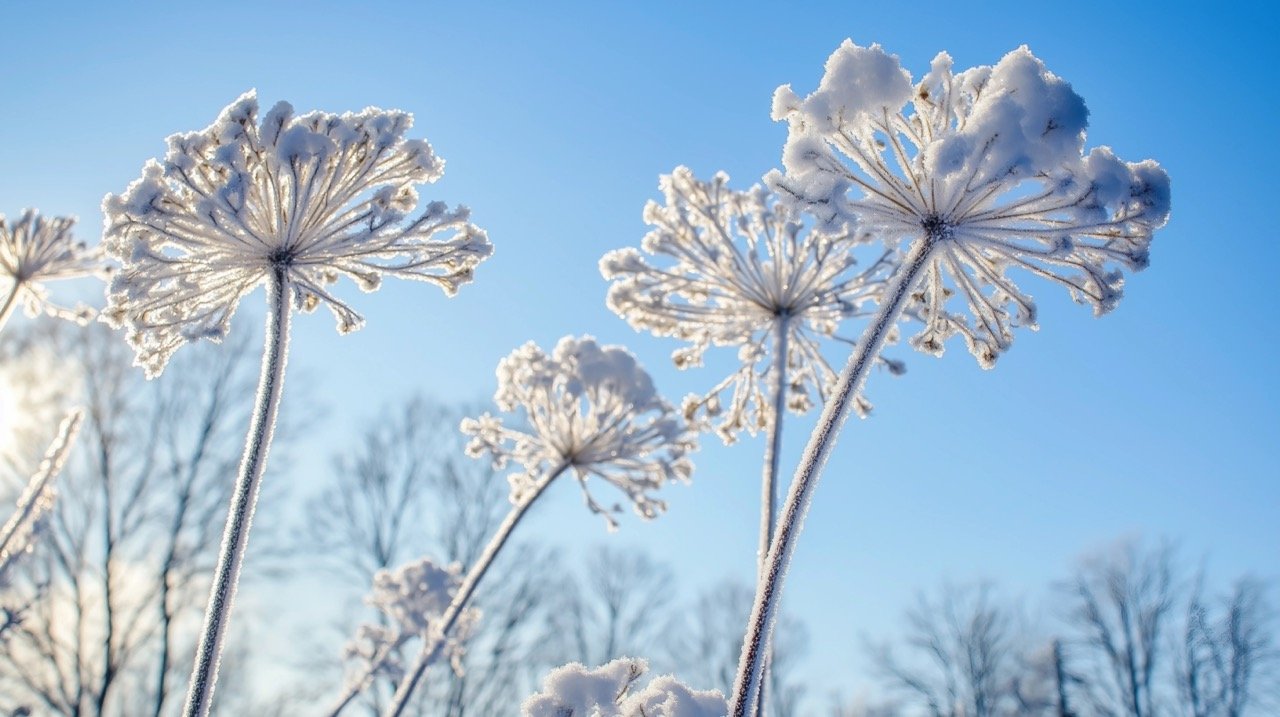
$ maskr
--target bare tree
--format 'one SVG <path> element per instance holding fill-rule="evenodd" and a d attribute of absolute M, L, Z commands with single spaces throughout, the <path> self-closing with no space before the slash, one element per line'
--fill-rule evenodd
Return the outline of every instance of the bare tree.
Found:
<path fill-rule="evenodd" d="M 197 625 L 220 528 L 219 515 L 229 494 L 253 380 L 243 339 L 231 339 L 231 350 L 195 351 L 160 381 L 144 382 L 124 341 L 100 325 L 74 331 L 55 326 L 9 347 L 16 352 L 51 350 L 75 366 L 86 411 L 85 424 L 40 545 L 24 564 L 8 593 L 25 605 L 0 647 L 0 707 L 70 715 L 161 715 L 177 709 L 172 692 L 181 688 L 192 650 L 191 631 Z"/>
<path fill-rule="evenodd" d="M 608 546 L 595 546 L 586 557 L 581 582 L 567 576 L 558 591 L 560 599 L 547 624 L 544 655 L 548 664 L 557 665 L 575 661 L 591 666 L 601 665 L 621 657 L 645 657 L 656 653 L 662 635 L 670 625 L 673 615 L 675 581 L 670 569 L 642 552 Z"/>
<path fill-rule="evenodd" d="M 888 687 L 902 695 L 905 702 L 933 717 L 998 717 L 1004 715 L 1029 714 L 1019 702 L 1016 687 L 1023 649 L 1016 639 L 1014 610 L 995 600 L 991 586 L 983 584 L 975 587 L 944 586 L 935 598 L 919 595 L 915 604 L 906 613 L 905 650 L 885 644 L 872 648 L 873 658 Z"/>
<path fill-rule="evenodd" d="M 1169 651 L 1176 628 L 1174 621 L 1178 591 L 1173 548 L 1166 542 L 1149 549 L 1137 540 L 1126 540 L 1105 552 L 1085 558 L 1065 587 L 1073 604 L 1069 620 L 1077 636 L 1070 652 L 1083 671 L 1078 687 L 1083 699 L 1097 714 L 1133 717 L 1154 717 L 1170 707 L 1163 704 L 1175 698 L 1161 688 L 1161 670 L 1171 667 Z"/>
<path fill-rule="evenodd" d="M 1274 696 L 1274 669 L 1277 659 L 1275 614 L 1268 603 L 1265 583 L 1247 576 L 1236 581 L 1230 593 L 1215 604 L 1209 604 L 1203 596 L 1203 575 L 1197 579 L 1188 604 L 1177 677 L 1185 712 L 1193 717 L 1242 717 L 1258 697 L 1258 681 L 1263 680 L 1263 698 Z"/>
<path fill-rule="evenodd" d="M 306 526 L 296 550 L 321 563 L 349 591 L 353 603 L 369 589 L 375 574 L 422 555 L 467 565 L 474 561 L 507 509 L 507 483 L 486 463 L 465 458 L 458 424 L 462 417 L 475 412 L 415 397 L 372 422 L 355 449 L 334 459 L 333 481 L 306 504 Z M 459 675 L 440 670 L 437 680 L 416 694 L 413 709 L 418 713 L 450 717 L 506 715 L 532 685 L 536 672 L 529 658 L 551 589 L 546 550 L 514 544 L 475 597 L 483 617 L 468 642 Z M 394 671 L 384 672 L 354 702 L 352 708 L 379 715 L 396 685 Z M 355 609 L 337 628 L 344 637 L 353 633 L 358 615 L 382 622 L 386 617 L 366 609 Z M 308 666 L 317 670 L 332 670 L 335 661 L 323 657 Z M 332 695 L 314 695 L 316 700 L 332 699 Z"/>

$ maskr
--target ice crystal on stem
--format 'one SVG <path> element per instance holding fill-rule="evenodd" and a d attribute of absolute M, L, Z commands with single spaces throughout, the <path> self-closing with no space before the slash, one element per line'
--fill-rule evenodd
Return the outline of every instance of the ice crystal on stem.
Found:
<path fill-rule="evenodd" d="M 831 337 L 842 320 L 859 313 L 881 287 L 881 273 L 892 265 L 887 254 L 866 269 L 857 266 L 853 250 L 867 238 L 842 230 L 825 233 L 807 230 L 801 218 L 760 186 L 744 192 L 730 190 L 726 173 L 718 173 L 710 182 L 699 181 L 686 166 L 659 179 L 666 205 L 650 201 L 644 209 L 644 220 L 653 228 L 642 240 L 643 253 L 669 261 L 670 266 L 653 263 L 633 247 L 610 252 L 600 260 L 601 275 L 613 282 L 607 297 L 607 306 L 637 329 L 686 341 L 691 344 L 672 353 L 677 368 L 701 365 L 704 353 L 710 346 L 738 346 L 741 368 L 706 394 L 685 399 L 685 415 L 706 425 L 716 418 L 715 431 L 728 443 L 743 429 L 753 434 L 767 425 L 774 406 L 769 377 L 777 368 L 769 356 L 785 350 L 785 406 L 798 413 L 809 409 L 814 394 L 821 405 L 836 374 L 822 354 L 816 336 Z M 727 407 L 720 395 L 730 390 Z"/>
<path fill-rule="evenodd" d="M 149 375 L 158 375 L 173 352 L 190 339 L 223 337 L 240 299 L 278 270 L 285 274 L 294 307 L 308 312 L 323 304 L 333 311 L 342 334 L 360 328 L 364 319 L 327 289 L 343 274 L 365 291 L 374 291 L 386 275 L 435 283 L 451 296 L 492 249 L 485 233 L 468 222 L 469 211 L 432 201 L 416 218 L 408 219 L 420 202 L 414 184 L 436 181 L 445 165 L 425 140 L 404 138 L 413 123 L 410 114 L 373 108 L 339 115 L 318 112 L 296 115 L 289 103 L 279 102 L 259 122 L 257 96 L 251 91 L 226 108 L 208 129 L 170 136 L 164 161 L 148 161 L 141 176 L 122 194 L 104 198 L 106 247 L 124 266 L 111 285 L 105 319 L 129 330 L 129 340 Z"/>
<path fill-rule="evenodd" d="M 522 717 L 723 717 L 727 711 L 725 699 L 719 691 L 700 691 L 691 689 L 671 675 L 658 676 L 642 689 L 636 689 L 637 682 L 648 670 L 647 662 L 641 659 L 621 658 L 595 669 L 589 669 L 577 662 L 556 668 L 544 678 L 542 690 L 528 698 L 522 705 Z"/>
<path fill-rule="evenodd" d="M 665 509 L 665 502 L 649 494 L 669 481 L 689 481 L 693 467 L 687 455 L 696 448 L 696 439 L 670 405 L 657 393 L 649 376 L 628 351 L 620 346 L 600 346 L 592 337 L 564 337 L 549 356 L 531 341 L 500 362 L 495 403 L 504 412 L 522 412 L 529 429 L 523 430 L 504 425 L 502 419 L 488 414 L 462 422 L 462 432 L 472 437 L 466 450 L 473 458 L 489 453 L 499 468 L 513 461 L 525 470 L 509 476 L 512 503 L 520 504 L 541 487 L 551 467 L 562 464 L 572 469 L 581 484 L 587 508 L 605 517 L 611 529 L 617 526 L 613 514 L 622 508 L 601 506 L 588 489 L 588 481 L 595 476 L 625 493 L 640 516 L 651 519 Z"/>
<path fill-rule="evenodd" d="M 0 298 L 0 329 L 4 326 L 13 310 L 21 303 L 30 317 L 42 312 L 84 323 L 92 317 L 92 311 L 86 307 L 67 309 L 50 303 L 44 283 L 48 281 L 93 276 L 105 276 L 107 269 L 102 252 L 99 247 L 89 248 L 85 243 L 75 240 L 72 234 L 74 219 L 65 217 L 47 218 L 28 208 L 16 222 L 9 222 L 0 214 Z"/>
<path fill-rule="evenodd" d="M 450 634 L 446 636 L 441 633 L 441 620 L 462 583 L 462 567 L 458 562 L 442 568 L 429 559 L 423 558 L 391 571 L 381 570 L 375 575 L 371 593 L 365 601 L 388 617 L 388 624 L 367 624 L 359 627 L 356 638 L 346 647 L 347 656 L 359 659 L 360 684 L 356 688 L 362 690 L 377 673 L 386 672 L 399 679 L 403 671 L 395 660 L 395 649 L 416 636 L 426 641 L 439 640 L 443 643 L 442 652 L 450 661 L 455 671 L 461 673 L 463 645 L 480 616 L 479 609 L 469 608 L 460 613 Z"/>
<path fill-rule="evenodd" d="M 79 429 L 83 414 L 83 410 L 77 409 L 70 412 L 60 425 L 56 435 L 39 467 L 18 499 L 15 510 L 0 529 L 0 586 L 3 586 L 7 570 L 17 557 L 30 548 L 40 520 L 52 508 L 56 494 L 54 482 L 63 467 Z"/>
<path fill-rule="evenodd" d="M 855 226 L 892 244 L 908 244 L 898 271 L 886 282 L 878 308 L 843 371 L 804 452 L 782 510 L 746 633 L 732 699 L 732 716 L 743 717 L 759 692 L 768 637 L 776 616 L 783 578 L 814 490 L 856 392 L 861 388 L 871 364 L 902 313 L 922 319 L 926 328 L 911 340 L 916 347 L 939 355 L 947 338 L 960 333 L 982 367 L 990 368 L 1011 342 L 1013 325 L 1035 326 L 1035 303 L 1007 276 L 1010 268 L 1058 282 L 1100 314 L 1116 306 L 1123 280 L 1122 269 L 1143 269 L 1154 231 L 1166 223 L 1170 208 L 1169 178 L 1156 162 L 1123 163 L 1106 147 L 1083 153 L 1087 113 L 1083 100 L 1023 47 L 994 65 L 953 74 L 950 57 L 939 53 L 927 75 L 916 86 L 896 58 L 875 46 L 864 48 L 847 41 L 829 58 L 819 89 L 802 100 L 786 85 L 775 92 L 773 116 L 790 124 L 783 159 L 787 174 L 771 173 L 768 182 L 833 226 Z M 969 315 L 948 306 L 954 295 L 963 296 Z"/>
<path fill-rule="evenodd" d="M 919 349 L 941 355 L 945 340 L 959 333 L 981 365 L 988 369 L 1011 343 L 1013 326 L 1036 327 L 1036 304 L 1008 275 L 1014 269 L 1059 283 L 1099 315 L 1113 309 L 1121 295 L 1124 270 L 1145 268 L 1153 231 L 1166 222 L 1170 206 L 1169 178 L 1156 162 L 1123 163 L 1105 146 L 1083 153 L 1088 112 L 1082 99 L 1025 47 L 1009 53 L 999 63 L 954 74 L 951 59 L 944 51 L 934 59 L 930 71 L 915 85 L 898 60 L 875 45 L 866 49 L 847 41 L 830 57 L 819 89 L 802 100 L 786 85 L 775 94 L 773 116 L 791 126 L 783 157 L 786 174 L 771 173 L 771 184 L 832 224 L 853 226 L 892 243 L 927 236 L 933 245 L 907 310 L 926 324 L 911 342 Z M 953 295 L 961 297 L 967 312 L 951 307 Z"/>

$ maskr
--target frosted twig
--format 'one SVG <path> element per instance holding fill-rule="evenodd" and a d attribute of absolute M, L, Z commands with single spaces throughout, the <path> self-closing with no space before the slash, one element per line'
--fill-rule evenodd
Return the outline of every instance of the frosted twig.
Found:
<path fill-rule="evenodd" d="M 54 483 L 66 460 L 83 418 L 83 410 L 74 408 L 63 420 L 38 469 L 33 475 L 18 500 L 15 511 L 0 530 L 0 586 L 6 572 L 20 554 L 30 548 L 40 518 L 52 507 L 56 494 Z"/>

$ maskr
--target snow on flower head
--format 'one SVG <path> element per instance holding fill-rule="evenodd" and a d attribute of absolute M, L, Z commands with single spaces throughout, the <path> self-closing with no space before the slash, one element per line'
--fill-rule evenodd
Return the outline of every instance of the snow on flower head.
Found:
<path fill-rule="evenodd" d="M 359 627 L 355 638 L 345 648 L 346 657 L 358 660 L 364 667 L 357 672 L 367 680 L 380 672 L 399 678 L 402 668 L 395 659 L 397 646 L 414 636 L 429 640 L 439 639 L 439 623 L 461 583 L 461 566 L 458 562 L 442 568 L 426 557 L 404 565 L 393 571 L 381 570 L 375 575 L 371 592 L 365 601 L 388 617 L 388 624 L 366 624 Z M 443 654 L 448 656 L 455 671 L 460 673 L 464 643 L 480 618 L 480 610 L 469 607 L 461 613 L 443 645 Z"/>
<path fill-rule="evenodd" d="M 611 513 L 621 511 L 620 506 L 603 507 L 588 490 L 588 481 L 594 476 L 625 492 L 640 516 L 651 519 L 666 508 L 664 502 L 648 494 L 670 480 L 689 480 L 693 465 L 686 455 L 696 449 L 695 438 L 669 404 L 658 395 L 649 376 L 630 352 L 619 346 L 600 346 L 592 337 L 563 337 L 549 356 L 531 341 L 500 361 L 495 402 L 502 411 L 523 413 L 527 431 L 504 426 L 501 419 L 488 414 L 462 422 L 461 430 L 471 437 L 466 453 L 474 458 L 488 452 L 500 468 L 512 459 L 526 470 L 510 476 L 512 502 L 520 505 L 544 485 L 550 472 L 561 466 L 572 468 L 581 484 L 588 509 L 605 517 L 611 529 L 617 526 Z"/>
<path fill-rule="evenodd" d="M 667 203 L 648 202 L 643 217 L 653 228 L 643 239 L 642 248 L 649 256 L 666 258 L 671 266 L 652 265 L 640 251 L 630 248 L 609 252 L 599 263 L 604 278 L 613 281 L 607 297 L 607 306 L 637 329 L 690 342 L 672 355 L 679 368 L 699 365 L 709 346 L 738 346 L 741 368 L 705 395 L 686 398 L 686 417 L 719 420 L 714 429 L 728 442 L 743 428 L 751 433 L 765 426 L 772 407 L 766 388 L 773 369 L 768 357 L 779 349 L 777 331 L 785 332 L 788 406 L 799 413 L 812 406 L 811 392 L 822 402 L 836 374 L 824 358 L 814 335 L 832 336 L 841 320 L 853 315 L 874 298 L 882 283 L 878 275 L 891 265 L 886 256 L 865 270 L 857 267 L 852 250 L 860 243 L 847 230 L 828 233 L 808 231 L 798 217 L 759 186 L 743 193 L 728 189 L 728 176 L 721 172 L 708 182 L 699 181 L 686 166 L 659 180 Z M 726 409 L 719 395 L 733 387 Z"/>
<path fill-rule="evenodd" d="M 128 327 L 130 340 L 149 375 L 158 375 L 173 352 L 190 339 L 224 337 L 239 300 L 274 272 L 289 284 L 296 307 L 307 312 L 325 304 L 335 315 L 342 334 L 360 327 L 364 319 L 327 289 L 343 274 L 365 291 L 375 291 L 384 275 L 434 282 L 450 295 L 471 278 L 476 265 L 492 252 L 485 232 L 467 222 L 469 211 L 432 202 L 410 219 L 420 200 L 413 185 L 438 180 L 445 164 L 424 140 L 404 138 L 413 121 L 408 113 L 373 108 L 339 115 L 318 112 L 296 115 L 289 103 L 279 102 L 260 121 L 256 94 L 249 92 L 224 109 L 215 122 L 204 130 L 172 135 L 164 161 L 151 160 L 124 193 L 104 198 L 105 246 L 124 267 L 112 283 L 105 317 L 114 325 Z"/>
<path fill-rule="evenodd" d="M 21 302 L 27 314 L 33 317 L 42 312 L 84 323 L 91 318 L 92 312 L 86 307 L 69 310 L 49 303 L 44 282 L 88 276 L 106 276 L 107 268 L 101 249 L 97 247 L 90 249 L 85 243 L 75 240 L 72 234 L 73 218 L 40 216 L 35 210 L 27 209 L 16 222 L 8 222 L 4 215 L 0 215 L 0 297 L 12 294 L 11 300 Z"/>
<path fill-rule="evenodd" d="M 579 663 L 573 663 L 556 668 L 544 678 L 541 691 L 529 697 L 522 706 L 521 717 L 724 717 L 728 712 L 728 705 L 719 691 L 699 691 L 691 689 L 669 674 L 657 677 L 642 689 L 635 689 L 638 681 L 648 670 L 647 662 L 641 659 L 621 658 L 593 670 Z"/>
<path fill-rule="evenodd" d="M 829 58 L 820 88 L 803 100 L 785 85 L 774 94 L 773 117 L 790 123 L 783 159 L 786 174 L 771 173 L 769 183 L 833 226 L 853 226 L 893 243 L 924 237 L 929 243 L 924 270 L 906 313 L 923 321 L 926 328 L 911 341 L 918 348 L 940 355 L 947 338 L 959 333 L 982 366 L 989 368 L 1012 341 L 1012 326 L 1036 327 L 1035 302 L 1008 276 L 1011 268 L 1063 284 L 1077 301 L 1090 304 L 1098 315 L 1114 308 L 1121 294 L 1124 270 L 1144 269 L 1153 232 L 1166 223 L 1170 209 L 1169 178 L 1156 162 L 1122 163 L 1106 146 L 1083 152 L 1088 113 L 1083 100 L 1025 47 L 1013 51 L 996 64 L 953 73 L 951 57 L 941 52 L 915 87 L 897 59 L 875 46 L 863 49 L 847 41 Z M 958 295 L 967 310 L 951 305 Z"/>

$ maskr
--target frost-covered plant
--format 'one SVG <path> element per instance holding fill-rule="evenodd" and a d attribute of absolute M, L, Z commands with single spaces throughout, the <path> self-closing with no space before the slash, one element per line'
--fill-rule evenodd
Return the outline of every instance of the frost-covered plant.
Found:
<path fill-rule="evenodd" d="M 716 690 L 704 691 L 693 690 L 669 674 L 655 677 L 642 689 L 637 689 L 637 683 L 649 669 L 646 660 L 623 657 L 591 670 L 580 663 L 571 663 L 554 669 L 544 678 L 541 691 L 529 697 L 522 705 L 521 717 L 723 717 L 728 710 L 723 694 Z"/>
<path fill-rule="evenodd" d="M 345 648 L 346 656 L 357 662 L 356 680 L 352 683 L 335 711 L 339 710 L 370 684 L 377 674 L 389 674 L 398 681 L 403 677 L 403 669 L 396 659 L 396 650 L 413 638 L 442 641 L 441 654 L 448 658 L 455 672 L 460 673 L 465 641 L 481 616 L 477 608 L 461 610 L 450 635 L 443 635 L 440 622 L 462 583 L 462 567 L 458 562 L 441 568 L 428 558 L 421 558 L 391 571 L 382 569 L 375 574 L 371 593 L 364 600 L 387 618 L 384 624 L 367 623 L 360 626 L 355 637 Z"/>
<path fill-rule="evenodd" d="M 652 519 L 665 509 L 665 503 L 649 494 L 669 481 L 689 479 L 693 468 L 687 454 L 696 449 L 696 438 L 672 406 L 657 393 L 649 376 L 630 352 L 619 346 L 600 346 L 592 337 L 563 337 L 550 356 L 530 341 L 498 363 L 495 402 L 504 412 L 521 414 L 528 430 L 512 429 L 492 414 L 462 421 L 461 430 L 471 437 L 466 452 L 475 459 L 488 455 L 499 469 L 513 461 L 525 470 L 510 475 L 512 508 L 466 575 L 440 621 L 441 629 L 434 640 L 426 641 L 414 667 L 400 684 L 386 714 L 398 717 L 429 666 L 437 660 L 452 629 L 492 563 L 530 507 L 560 475 L 571 469 L 581 485 L 588 510 L 604 516 L 610 529 L 617 527 L 612 513 L 621 512 L 621 505 L 605 509 L 588 490 L 588 482 L 595 477 L 624 492 L 641 518 Z"/>
<path fill-rule="evenodd" d="M 52 508 L 56 495 L 55 481 L 65 462 L 79 429 L 83 414 L 80 409 L 75 409 L 63 420 L 40 465 L 17 500 L 16 509 L 0 530 L 0 586 L 4 585 L 6 572 L 19 555 L 30 549 L 40 520 Z"/>
<path fill-rule="evenodd" d="M 443 163 L 424 140 L 404 138 L 413 121 L 408 113 L 371 108 L 341 115 L 314 112 L 297 116 L 289 103 L 279 102 L 259 120 L 257 97 L 252 91 L 234 101 L 204 130 L 170 136 L 164 161 L 151 160 L 124 193 L 104 198 L 105 247 L 123 266 L 110 285 L 105 320 L 124 329 L 148 377 L 159 375 L 171 355 L 188 340 L 224 337 L 240 299 L 262 283 L 268 288 L 267 331 L 259 393 L 231 506 L 186 708 L 187 715 L 206 715 L 213 697 L 220 651 L 281 395 L 292 308 L 308 312 L 323 304 L 335 314 L 340 333 L 358 329 L 363 319 L 326 288 L 345 274 L 366 292 L 376 289 L 384 275 L 429 281 L 452 295 L 492 249 L 483 231 L 467 223 L 468 212 L 432 202 L 416 218 L 408 218 L 419 204 L 415 184 L 434 181 L 442 175 Z"/>
<path fill-rule="evenodd" d="M 650 377 L 629 351 L 619 346 L 600 346 L 592 337 L 562 337 L 550 357 L 531 341 L 501 361 L 497 371 L 499 385 L 493 399 L 501 411 L 522 413 L 528 429 L 511 428 L 490 413 L 462 421 L 461 430 L 471 438 L 466 450 L 473 459 L 488 454 L 499 469 L 514 461 L 525 470 L 509 475 L 513 504 L 529 503 L 562 471 L 571 467 L 582 488 L 586 506 L 603 517 L 612 531 L 618 524 L 612 514 L 622 511 L 618 504 L 607 508 L 596 501 L 587 486 L 593 476 L 625 492 L 638 516 L 651 520 L 666 508 L 665 502 L 649 494 L 669 481 L 689 481 L 693 466 L 687 455 L 696 448 L 696 439 L 670 405 L 656 391 Z"/>
<path fill-rule="evenodd" d="M 364 292 L 377 290 L 384 275 L 432 282 L 452 296 L 460 285 L 471 280 L 475 266 L 492 253 L 485 232 L 468 223 L 469 210 L 432 202 L 416 218 L 408 219 L 420 202 L 414 184 L 434 182 L 443 175 L 444 163 L 425 140 L 406 139 L 412 115 L 375 108 L 339 115 L 317 112 L 297 115 L 288 102 L 278 102 L 259 122 L 257 95 L 252 91 L 235 100 L 207 129 L 170 136 L 164 161 L 151 160 L 124 193 L 104 198 L 105 245 L 124 268 L 111 282 L 105 319 L 128 329 L 129 339 L 148 375 L 158 375 L 173 352 L 191 339 L 224 337 L 239 300 L 262 283 L 304 312 L 325 305 L 335 315 L 341 334 L 361 327 L 363 318 L 326 288 L 345 274 Z"/>
<path fill-rule="evenodd" d="M 813 405 L 813 395 L 821 405 L 837 375 L 819 349 L 818 337 L 833 337 L 839 323 L 870 303 L 879 287 L 878 274 L 888 263 L 881 260 L 865 270 L 858 266 L 853 251 L 862 241 L 848 230 L 828 233 L 808 231 L 801 216 L 758 185 L 744 192 L 730 190 L 726 173 L 717 173 L 710 182 L 699 181 L 687 167 L 679 167 L 658 181 L 666 204 L 649 201 L 644 210 L 645 221 L 654 228 L 642 239 L 642 252 L 631 247 L 607 253 L 600 262 L 601 275 L 612 281 L 606 305 L 636 328 L 690 343 L 672 353 L 677 368 L 699 366 L 708 347 L 737 346 L 741 368 L 703 395 L 685 398 L 685 416 L 715 430 L 727 444 L 743 430 L 753 434 L 767 426 L 781 405 L 801 414 Z M 652 264 L 645 253 L 663 262 Z"/>
<path fill-rule="evenodd" d="M 42 312 L 84 323 L 92 317 L 92 311 L 86 307 L 67 309 L 50 303 L 44 283 L 48 281 L 93 276 L 105 276 L 107 269 L 102 252 L 99 247 L 89 248 L 85 243 L 75 240 L 72 234 L 73 218 L 40 216 L 35 210 L 27 209 L 16 222 L 9 222 L 0 214 L 0 280 L 7 284 L 0 302 L 0 330 L 4 326 L 15 308 L 21 302 L 30 317 Z"/>
<path fill-rule="evenodd" d="M 762 566 L 775 527 L 778 470 L 785 409 L 801 414 L 813 406 L 813 395 L 823 404 L 837 375 L 822 353 L 818 339 L 833 337 L 841 321 L 862 312 L 874 299 L 893 263 L 890 251 L 866 268 L 858 266 L 854 251 L 870 237 L 839 227 L 827 232 L 810 230 L 801 214 L 759 185 L 740 193 L 729 188 L 727 174 L 718 172 L 710 182 L 699 181 L 687 167 L 679 167 L 658 182 L 666 203 L 647 202 L 643 218 L 653 228 L 642 240 L 643 253 L 631 247 L 608 253 L 600 261 L 601 274 L 612 282 L 606 304 L 635 328 L 689 342 L 672 354 L 677 368 L 699 366 L 708 347 L 737 346 L 740 368 L 703 395 L 685 398 L 684 415 L 704 429 L 712 428 L 729 444 L 742 432 L 767 431 L 762 469 L 760 519 L 757 559 Z M 859 394 L 854 408 L 865 417 L 871 405 Z M 885 362 L 894 373 L 904 370 L 900 362 Z"/>
<path fill-rule="evenodd" d="M 770 184 L 832 226 L 856 227 L 894 246 L 905 245 L 905 258 L 885 289 L 878 310 L 850 358 L 808 444 L 785 503 L 746 637 L 733 698 L 733 716 L 743 715 L 759 683 L 762 651 L 776 610 L 782 578 L 814 486 L 850 406 L 880 348 L 905 310 L 924 321 L 924 329 L 911 340 L 916 348 L 939 355 L 947 338 L 960 334 L 983 367 L 990 368 L 1011 342 L 1013 325 L 1035 326 L 1035 305 L 1008 273 L 1012 269 L 1064 285 L 1075 298 L 1102 314 L 1116 306 L 1123 280 L 1122 270 L 1145 268 L 1152 234 L 1167 221 L 1170 208 L 1169 178 L 1156 162 L 1124 163 L 1105 147 L 1083 152 L 1088 110 L 1068 84 L 1048 71 L 1025 47 L 1011 52 L 993 67 L 980 67 L 954 74 L 949 56 L 940 53 L 917 85 L 896 59 L 877 46 L 864 48 L 847 41 L 830 58 L 818 90 L 802 100 L 786 85 L 774 94 L 773 117 L 790 123 L 782 173 L 771 173 Z"/>

